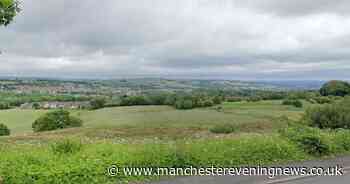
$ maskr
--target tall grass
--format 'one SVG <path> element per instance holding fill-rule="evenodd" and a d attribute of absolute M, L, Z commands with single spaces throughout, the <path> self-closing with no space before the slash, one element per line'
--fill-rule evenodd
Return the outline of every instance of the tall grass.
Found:
<path fill-rule="evenodd" d="M 120 174 L 112 178 L 106 174 L 106 168 L 114 164 L 120 167 L 167 167 L 171 168 L 176 167 L 220 167 L 268 165 L 272 163 L 290 161 L 302 160 L 319 156 L 350 152 L 350 130 L 324 130 L 303 126 L 291 126 L 276 134 L 265 135 L 253 134 L 242 135 L 238 138 L 227 138 L 208 140 L 187 140 L 166 142 L 156 141 L 149 143 L 115 144 L 108 142 L 98 142 L 81 144 L 80 141 L 68 140 L 48 144 L 22 145 L 1 145 L 0 150 L 0 176 L 5 184 L 63 184 L 78 184 L 82 183 L 91 184 L 111 184 L 117 181 L 122 182 L 136 181 L 156 178 L 147 176 L 126 176 Z"/>
<path fill-rule="evenodd" d="M 238 139 L 207 140 L 203 141 L 187 141 L 173 142 L 165 144 L 159 143 L 127 144 L 97 143 L 87 144 L 83 145 L 83 149 L 78 149 L 75 143 L 64 143 L 55 144 L 54 149 L 49 145 L 44 145 L 10 146 L 0 153 L 0 175 L 3 179 L 5 184 L 27 184 L 31 183 L 40 184 L 48 183 L 53 184 L 73 184 L 84 183 L 88 184 L 113 183 L 117 181 L 122 181 L 145 180 L 145 176 L 134 177 L 119 175 L 115 177 L 111 177 L 106 174 L 106 168 L 113 164 L 123 167 L 184 167 L 193 166 L 193 167 L 230 166 L 266 164 L 278 161 L 295 160 L 305 159 L 308 156 L 294 144 L 286 140 L 280 139 L 277 135 L 269 136 L 258 136 L 242 137 Z M 66 150 L 75 150 L 71 151 L 66 152 Z"/>
<path fill-rule="evenodd" d="M 322 156 L 334 154 L 339 154 L 346 153 L 350 151 L 350 130 L 341 129 L 333 130 L 329 129 L 323 130 L 318 128 L 314 128 L 302 125 L 293 125 L 281 131 L 280 132 L 282 136 L 290 140 L 295 143 L 300 147 L 307 153 L 318 156 Z"/>

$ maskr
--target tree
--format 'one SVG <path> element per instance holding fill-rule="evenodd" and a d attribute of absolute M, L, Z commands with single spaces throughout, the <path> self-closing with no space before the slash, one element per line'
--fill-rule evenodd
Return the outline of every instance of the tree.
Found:
<path fill-rule="evenodd" d="M 174 105 L 176 101 L 176 95 L 172 94 L 169 95 L 168 94 L 164 102 L 165 105 Z"/>
<path fill-rule="evenodd" d="M 0 136 L 6 136 L 10 135 L 10 132 L 9 128 L 5 125 L 0 123 Z"/>
<path fill-rule="evenodd" d="M 192 109 L 193 108 L 193 104 L 191 100 L 184 100 L 183 103 L 183 109 Z"/>
<path fill-rule="evenodd" d="M 321 89 L 320 90 L 320 94 L 324 96 L 331 96 L 329 95 L 338 96 L 345 96 L 350 94 L 350 85 L 348 82 L 342 81 L 332 80 L 334 81 L 330 81 L 323 85 Z"/>
<path fill-rule="evenodd" d="M 223 100 L 223 97 L 221 96 L 215 96 L 213 99 L 213 103 L 216 104 L 221 104 Z"/>
<path fill-rule="evenodd" d="M 40 109 L 40 104 L 38 103 L 33 103 L 32 108 L 37 109 L 35 110 Z"/>
<path fill-rule="evenodd" d="M 70 116 L 70 112 L 63 110 L 58 110 L 56 111 L 50 112 L 45 114 L 37 119 L 32 125 L 32 127 L 35 132 L 46 131 L 61 129 L 72 127 L 78 127 L 82 126 L 83 121 L 75 117 Z"/>
<path fill-rule="evenodd" d="M 177 100 L 175 104 L 175 108 L 178 109 L 191 109 L 193 108 L 193 104 L 191 100 L 179 99 L 181 100 Z"/>
<path fill-rule="evenodd" d="M 91 109 L 98 109 L 103 108 L 106 103 L 106 100 L 103 98 L 97 98 L 95 99 L 94 99 L 90 101 Z"/>
<path fill-rule="evenodd" d="M 293 105 L 298 108 L 302 108 L 303 107 L 303 103 L 299 100 L 296 100 Z"/>
<path fill-rule="evenodd" d="M 0 103 L 0 109 L 9 109 L 10 107 L 8 103 Z"/>
<path fill-rule="evenodd" d="M 21 10 L 19 6 L 19 2 L 16 0 L 0 0 L 0 26 L 4 25 L 5 26 L 6 26 L 12 22 L 14 17 L 15 17 L 20 10 Z"/>
<path fill-rule="evenodd" d="M 210 107 L 214 105 L 214 104 L 213 100 L 209 99 L 207 99 L 203 101 L 203 107 Z"/>

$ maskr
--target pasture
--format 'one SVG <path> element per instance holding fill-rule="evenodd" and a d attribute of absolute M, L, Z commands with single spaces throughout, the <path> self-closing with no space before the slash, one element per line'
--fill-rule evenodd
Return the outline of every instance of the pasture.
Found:
<path fill-rule="evenodd" d="M 304 108 L 297 108 L 290 106 L 281 105 L 281 101 L 262 101 L 258 102 L 227 102 L 215 107 L 205 108 L 200 108 L 189 110 L 177 110 L 169 106 L 135 106 L 106 108 L 93 111 L 84 110 L 76 111 L 71 111 L 72 115 L 80 118 L 85 122 L 82 128 L 67 130 L 55 131 L 56 134 L 81 135 L 87 135 L 91 137 L 107 138 L 114 137 L 150 137 L 167 137 L 174 138 L 186 136 L 204 136 L 210 127 L 220 124 L 233 124 L 240 127 L 240 132 L 270 132 L 284 125 L 278 119 L 282 117 L 287 117 L 293 120 L 299 119 L 304 111 Z M 8 126 L 11 130 L 13 136 L 31 135 L 32 131 L 31 126 L 35 119 L 46 112 L 46 110 L 32 110 L 12 109 L 8 110 L 0 111 L 0 121 Z"/>
<path fill-rule="evenodd" d="M 65 183 L 69 184 L 86 183 L 124 183 L 154 180 L 160 176 L 137 175 L 133 176 L 125 175 L 108 176 L 105 170 L 113 164 L 117 164 L 120 167 L 136 166 L 141 167 L 178 167 L 183 168 L 188 166 L 201 167 L 230 167 L 234 166 L 281 163 L 292 161 L 319 158 L 308 151 L 313 149 L 300 146 L 299 139 L 307 135 L 319 136 L 320 140 L 328 140 L 321 145 L 326 149 L 327 155 L 348 154 L 350 150 L 346 143 L 350 138 L 350 132 L 345 130 L 337 132 L 304 127 L 302 132 L 299 125 L 289 125 L 286 119 L 297 120 L 301 118 L 306 109 L 310 104 L 304 103 L 304 108 L 298 108 L 291 106 L 281 105 L 281 101 L 261 101 L 257 102 L 231 102 L 208 108 L 200 108 L 189 110 L 178 110 L 168 106 L 139 106 L 106 108 L 93 111 L 71 111 L 72 115 L 81 118 L 84 122 L 83 127 L 37 133 L 32 133 L 31 124 L 38 117 L 48 111 L 42 110 L 24 110 L 16 109 L 0 111 L 0 122 L 4 122 L 14 132 L 10 137 L 0 137 L 0 176 L 6 184 L 17 183 L 21 184 L 32 183 Z M 210 131 L 213 126 L 225 124 L 235 125 L 235 131 L 228 134 L 217 134 Z"/>

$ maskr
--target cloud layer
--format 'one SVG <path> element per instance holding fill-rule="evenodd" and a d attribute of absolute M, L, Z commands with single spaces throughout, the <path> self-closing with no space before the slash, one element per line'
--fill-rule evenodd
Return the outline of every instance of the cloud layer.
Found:
<path fill-rule="evenodd" d="M 102 1 L 90 0 L 79 1 L 63 0 L 48 0 L 42 1 L 22 0 L 23 11 L 9 27 L 0 27 L 0 49 L 4 52 L 0 57 L 0 75 L 55 77 L 74 77 L 78 78 L 95 77 L 158 77 L 252 79 L 350 79 L 350 34 L 350 2 L 345 0 L 334 1 L 328 0 L 313 1 L 309 0 L 282 1 L 278 0 L 248 0 L 244 1 L 228 0 L 213 1 L 209 0 L 179 0 L 175 1 L 165 0 L 106 0 Z"/>

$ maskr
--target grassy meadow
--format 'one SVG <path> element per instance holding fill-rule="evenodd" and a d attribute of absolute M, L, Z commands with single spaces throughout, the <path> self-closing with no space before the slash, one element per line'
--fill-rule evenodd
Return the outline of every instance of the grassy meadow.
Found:
<path fill-rule="evenodd" d="M 311 136 L 311 140 L 316 136 L 321 140 L 326 140 L 321 151 L 331 154 L 347 153 L 350 149 L 346 142 L 350 139 L 350 132 L 346 131 L 334 132 L 327 132 L 310 128 L 289 128 L 290 120 L 299 120 L 305 111 L 311 105 L 304 101 L 304 108 L 298 108 L 291 106 L 281 105 L 282 101 L 261 101 L 257 102 L 228 102 L 212 107 L 187 110 L 178 110 L 168 106 L 138 106 L 105 108 L 93 111 L 71 111 L 72 115 L 81 118 L 84 122 L 83 127 L 37 133 L 32 133 L 31 125 L 34 120 L 48 111 L 42 110 L 24 110 L 16 109 L 0 111 L 0 121 L 6 124 L 12 131 L 12 136 L 0 137 L 0 180 L 5 184 L 32 184 L 51 183 L 55 184 L 104 183 L 125 183 L 157 179 L 159 176 L 131 176 L 119 175 L 112 177 L 107 175 L 106 170 L 110 165 L 115 164 L 121 167 L 185 167 L 192 166 L 196 167 L 253 165 L 279 163 L 313 158 L 316 156 L 305 151 L 309 147 L 305 147 L 299 142 L 306 136 Z M 236 131 L 226 134 L 217 134 L 209 131 L 214 125 L 232 125 Z"/>
<path fill-rule="evenodd" d="M 281 101 L 261 101 L 259 102 L 227 102 L 219 106 L 207 108 L 200 108 L 188 110 L 177 110 L 169 106 L 138 106 L 120 107 L 106 108 L 93 111 L 71 111 L 72 115 L 80 118 L 84 121 L 84 125 L 82 129 L 105 129 L 110 130 L 117 129 L 121 130 L 140 129 L 182 129 L 203 130 L 207 129 L 216 124 L 222 124 L 226 123 L 233 124 L 237 124 L 243 127 L 247 127 L 245 131 L 257 131 L 263 129 L 272 129 L 277 125 L 275 119 L 284 116 L 297 121 L 305 109 L 289 106 L 281 105 Z M 48 111 L 42 110 L 32 110 L 13 109 L 0 111 L 0 121 L 8 126 L 11 129 L 13 136 L 31 133 L 32 131 L 31 124 L 40 116 Z"/>

